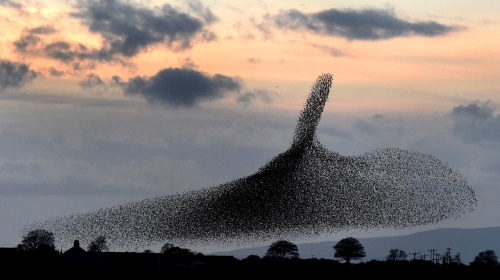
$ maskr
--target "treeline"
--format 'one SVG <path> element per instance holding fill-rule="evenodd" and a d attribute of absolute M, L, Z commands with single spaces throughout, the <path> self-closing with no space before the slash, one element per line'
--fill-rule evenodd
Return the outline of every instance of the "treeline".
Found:
<path fill-rule="evenodd" d="M 407 252 L 395 248 L 390 250 L 385 260 L 364 260 L 365 256 L 364 246 L 356 238 L 350 237 L 341 240 L 332 247 L 335 259 L 301 258 L 296 245 L 286 240 L 279 240 L 271 244 L 263 257 L 252 255 L 240 260 L 230 256 L 213 256 L 195 252 L 187 248 L 182 248 L 166 242 L 158 253 L 147 250 L 141 253 L 135 252 L 109 252 L 106 236 L 100 236 L 89 243 L 86 249 L 81 248 L 78 240 L 74 240 L 74 246 L 64 252 L 55 250 L 53 233 L 38 228 L 26 234 L 16 248 L 0 248 L 0 269 L 5 273 L 14 273 L 21 277 L 46 275 L 52 277 L 75 274 L 79 276 L 102 276 L 117 277 L 169 275 L 175 273 L 218 273 L 239 276 L 257 276 L 267 273 L 277 273 L 284 275 L 296 276 L 296 273 L 339 273 L 355 276 L 372 277 L 376 275 L 386 277 L 392 276 L 400 278 L 404 276 L 425 277 L 440 275 L 445 276 L 474 276 L 485 273 L 500 273 L 500 268 L 496 254 L 492 249 L 478 253 L 473 262 L 466 264 L 462 263 L 458 254 L 453 256 L 449 252 L 442 255 L 436 254 L 429 260 L 409 258 Z"/>
<path fill-rule="evenodd" d="M 264 277 L 272 275 L 283 277 L 297 277 L 305 274 L 314 277 L 336 275 L 349 275 L 349 278 L 359 279 L 363 277 L 382 277 L 386 278 L 419 277 L 476 277 L 480 275 L 499 275 L 500 269 L 499 265 L 481 264 L 437 264 L 431 261 L 417 260 L 393 261 L 379 261 L 371 260 L 366 262 L 350 263 L 332 259 L 319 259 L 283 258 L 266 256 L 262 257 L 252 255 L 240 260 L 230 256 L 212 256 L 199 254 L 189 255 L 172 255 L 159 253 L 115 252 L 91 252 L 82 258 L 59 253 L 35 252 L 17 252 L 7 258 L 0 258 L 1 270 L 4 274 L 21 279 L 31 277 L 70 278 L 110 278 L 115 279 L 123 277 L 143 279 L 143 277 L 168 277 L 174 275 L 215 275 L 237 277 L 247 279 L 251 277 Z"/>

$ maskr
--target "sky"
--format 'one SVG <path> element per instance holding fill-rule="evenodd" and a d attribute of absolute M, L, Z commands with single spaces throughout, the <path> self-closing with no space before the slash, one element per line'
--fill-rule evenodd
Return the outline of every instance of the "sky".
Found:
<path fill-rule="evenodd" d="M 22 241 L 20 230 L 26 224 L 56 216 L 85 212 L 126 202 L 206 188 L 254 173 L 269 160 L 289 147 L 300 111 L 316 78 L 323 73 L 331 73 L 335 78 L 318 129 L 318 138 L 324 146 L 343 155 L 357 155 L 380 148 L 398 148 L 431 154 L 465 176 L 477 195 L 478 204 L 474 211 L 460 218 L 414 228 L 340 232 L 311 239 L 289 240 L 296 243 L 338 240 L 347 236 L 362 237 L 397 235 L 444 227 L 467 228 L 499 226 L 500 166 L 500 39 L 499 2 L 449 0 L 427 1 L 136 1 L 113 0 L 93 1 L 34 1 L 0 0 L 0 192 L 0 247 L 14 247 Z M 234 248 L 200 248 L 189 248 L 204 253 Z M 55 244 L 64 251 L 73 244 Z"/>

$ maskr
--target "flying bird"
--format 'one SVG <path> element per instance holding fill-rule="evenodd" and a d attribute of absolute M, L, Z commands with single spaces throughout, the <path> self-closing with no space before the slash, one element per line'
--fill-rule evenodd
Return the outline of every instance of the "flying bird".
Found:
<path fill-rule="evenodd" d="M 345 156 L 328 149 L 320 143 L 316 131 L 333 83 L 333 75 L 326 73 L 319 76 L 313 85 L 303 109 L 300 113 L 290 147 L 273 158 L 254 173 L 222 184 L 179 194 L 156 197 L 99 209 L 91 212 L 51 218 L 28 225 L 25 229 L 42 228 L 52 231 L 58 240 L 70 242 L 77 239 L 83 242 L 89 242 L 99 236 L 106 236 L 110 243 L 117 246 L 143 246 L 164 242 L 188 245 L 244 245 L 250 243 L 309 237 L 345 230 L 383 228 L 400 228 L 431 224 L 447 219 L 457 218 L 473 210 L 477 203 L 475 193 L 463 176 L 429 154 L 396 148 L 378 149 L 354 156 Z"/>

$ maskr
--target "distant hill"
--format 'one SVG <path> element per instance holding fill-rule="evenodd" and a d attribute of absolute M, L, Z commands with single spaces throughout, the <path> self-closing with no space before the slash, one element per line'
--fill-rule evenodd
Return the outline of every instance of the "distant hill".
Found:
<path fill-rule="evenodd" d="M 386 237 L 357 238 L 365 248 L 366 256 L 362 261 L 377 260 L 384 260 L 387 256 L 391 248 L 403 250 L 408 254 L 408 260 L 414 258 L 413 252 L 421 253 L 415 256 L 418 260 L 424 255 L 427 260 L 432 252 L 428 251 L 434 248 L 434 252 L 442 255 L 450 248 L 452 256 L 459 254 L 463 264 L 469 264 L 479 252 L 487 250 L 494 250 L 500 258 L 500 227 L 489 227 L 487 228 L 461 229 L 459 228 L 447 228 L 432 230 L 406 235 Z M 307 243 L 297 244 L 301 258 L 316 258 L 333 259 L 334 252 L 333 247 L 338 241 L 328 241 L 313 243 Z M 248 248 L 212 253 L 215 255 L 231 255 L 239 259 L 243 259 L 250 255 L 257 255 L 263 257 L 269 246 L 260 246 L 258 247 Z"/>

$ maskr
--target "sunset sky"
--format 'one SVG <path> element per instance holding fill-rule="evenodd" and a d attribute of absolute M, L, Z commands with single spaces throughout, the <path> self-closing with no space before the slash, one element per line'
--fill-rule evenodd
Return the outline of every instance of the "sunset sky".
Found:
<path fill-rule="evenodd" d="M 334 81 L 317 135 L 327 148 L 344 155 L 357 155 L 377 148 L 394 147 L 432 154 L 467 177 L 478 198 L 478 208 L 462 218 L 418 228 L 347 232 L 305 240 L 290 240 L 297 243 L 339 239 L 349 235 L 357 237 L 395 235 L 443 227 L 466 228 L 500 226 L 500 116 L 496 109 L 500 104 L 500 1 L 437 0 L 429 1 L 126 1 L 119 0 L 83 1 L 58 0 L 43 1 L 0 0 L 0 225 L 0 247 L 16 246 L 22 238 L 18 232 L 25 224 L 42 219 L 88 211 L 129 201 L 205 188 L 251 174 L 290 145 L 298 115 L 316 78 L 322 73 L 333 73 Z M 221 248 L 190 248 L 204 252 Z M 65 250 L 72 244 L 55 244 Z"/>

